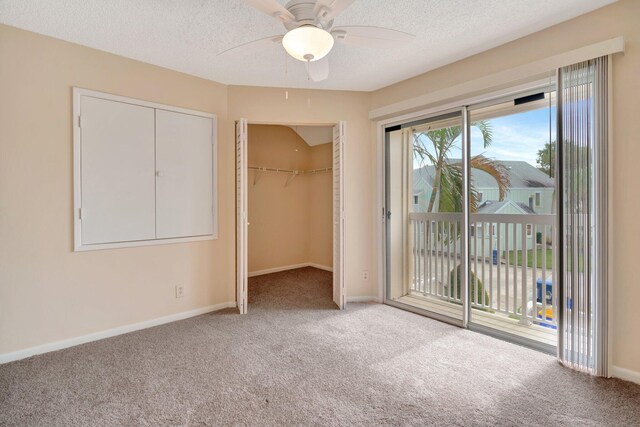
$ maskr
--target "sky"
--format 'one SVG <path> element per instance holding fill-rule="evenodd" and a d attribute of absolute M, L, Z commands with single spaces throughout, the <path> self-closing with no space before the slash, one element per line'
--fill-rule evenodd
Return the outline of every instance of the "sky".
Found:
<path fill-rule="evenodd" d="M 483 148 L 482 139 L 479 130 L 472 127 L 471 136 L 471 155 L 481 154 L 500 160 L 523 160 L 536 167 L 537 152 L 549 141 L 550 119 L 549 108 L 545 108 L 493 119 L 488 120 L 493 130 L 493 141 L 487 149 Z M 551 111 L 552 124 L 554 128 L 552 129 L 551 140 L 555 139 L 555 106 Z"/>
<path fill-rule="evenodd" d="M 499 160 L 518 160 L 525 161 L 536 167 L 537 152 L 549 141 L 550 110 L 545 108 L 496 118 L 488 120 L 493 132 L 493 140 L 489 148 L 483 148 L 481 132 L 477 128 L 471 127 L 471 156 L 483 154 L 487 157 Z M 459 140 L 449 154 L 449 158 L 461 158 L 461 144 Z M 552 129 L 551 140 L 555 139 L 555 107 L 551 108 Z"/>

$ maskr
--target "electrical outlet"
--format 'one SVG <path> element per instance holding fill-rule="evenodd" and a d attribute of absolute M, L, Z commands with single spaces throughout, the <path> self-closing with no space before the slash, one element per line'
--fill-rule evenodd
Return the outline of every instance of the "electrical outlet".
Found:
<path fill-rule="evenodd" d="M 176 285 L 175 288 L 175 296 L 176 298 L 180 298 L 184 297 L 184 286 L 182 285 Z"/>
<path fill-rule="evenodd" d="M 365 270 L 362 272 L 362 276 L 363 280 L 368 280 L 369 278 L 369 272 Z"/>

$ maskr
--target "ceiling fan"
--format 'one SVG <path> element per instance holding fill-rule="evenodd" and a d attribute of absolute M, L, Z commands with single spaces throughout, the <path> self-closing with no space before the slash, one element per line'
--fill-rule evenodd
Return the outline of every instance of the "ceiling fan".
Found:
<path fill-rule="evenodd" d="M 305 62 L 308 76 L 312 81 L 321 81 L 327 79 L 329 74 L 329 65 L 327 56 L 333 47 L 335 42 L 347 45 L 381 48 L 393 47 L 412 40 L 414 36 L 405 32 L 382 27 L 368 26 L 345 26 L 333 27 L 334 19 L 356 0 L 291 0 L 284 7 L 276 0 L 243 0 L 248 4 L 260 11 L 283 22 L 287 33 L 268 37 L 242 44 L 218 53 L 218 56 L 232 52 L 242 52 L 246 53 L 273 45 L 281 43 L 288 54 L 297 60 Z"/>

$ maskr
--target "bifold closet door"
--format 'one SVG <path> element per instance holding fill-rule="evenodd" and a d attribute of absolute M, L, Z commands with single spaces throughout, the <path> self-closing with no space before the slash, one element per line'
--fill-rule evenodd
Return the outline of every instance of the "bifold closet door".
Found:
<path fill-rule="evenodd" d="M 246 314 L 248 309 L 248 216 L 247 212 L 248 204 L 248 190 L 247 186 L 248 174 L 247 156 L 248 134 L 248 124 L 247 119 L 240 119 L 236 124 L 236 189 L 237 203 L 236 207 L 237 211 L 236 235 L 237 255 L 236 261 L 237 265 L 237 304 L 240 314 Z"/>
<path fill-rule="evenodd" d="M 344 146 L 346 134 L 346 122 L 342 121 L 338 125 L 334 127 L 333 134 L 333 217 L 334 222 L 333 237 L 333 299 L 340 309 L 344 309 L 346 305 L 346 301 L 344 277 L 344 229 L 345 225 L 344 210 Z"/>
<path fill-rule="evenodd" d="M 155 239 L 155 218 L 154 109 L 125 103 L 86 96 L 82 96 L 80 104 L 81 158 L 81 197 L 82 245 L 89 245 L 98 243 L 121 242 Z"/>
<path fill-rule="evenodd" d="M 157 239 L 191 236 L 209 235 L 213 233 L 213 122 L 211 118 L 157 109 L 156 114 L 156 214 L 156 235 Z"/>

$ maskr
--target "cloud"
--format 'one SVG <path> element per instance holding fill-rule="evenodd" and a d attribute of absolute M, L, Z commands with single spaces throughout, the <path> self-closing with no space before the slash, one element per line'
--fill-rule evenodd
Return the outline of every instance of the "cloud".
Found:
<path fill-rule="evenodd" d="M 550 116 L 549 108 L 530 111 L 488 120 L 492 130 L 492 143 L 488 148 L 484 148 L 482 142 L 482 135 L 477 127 L 471 127 L 471 155 L 483 154 L 487 157 L 499 160 L 508 160 L 525 161 L 536 167 L 537 152 L 542 149 L 549 140 Z M 448 154 L 450 158 L 460 159 L 462 155 L 460 139 L 458 139 Z M 555 107 L 551 111 L 551 125 L 556 126 L 553 118 Z M 551 139 L 555 139 L 555 129 L 552 127 Z M 414 160 L 414 165 L 420 163 Z"/>
<path fill-rule="evenodd" d="M 538 110 L 489 120 L 493 131 L 493 143 L 485 150 L 480 142 L 482 138 L 479 130 L 472 128 L 471 137 L 471 149 L 472 155 L 483 154 L 488 157 L 500 160 L 518 160 L 525 161 L 535 166 L 538 150 L 542 149 L 549 140 L 549 110 Z M 556 132 L 552 132 L 552 139 Z"/>

